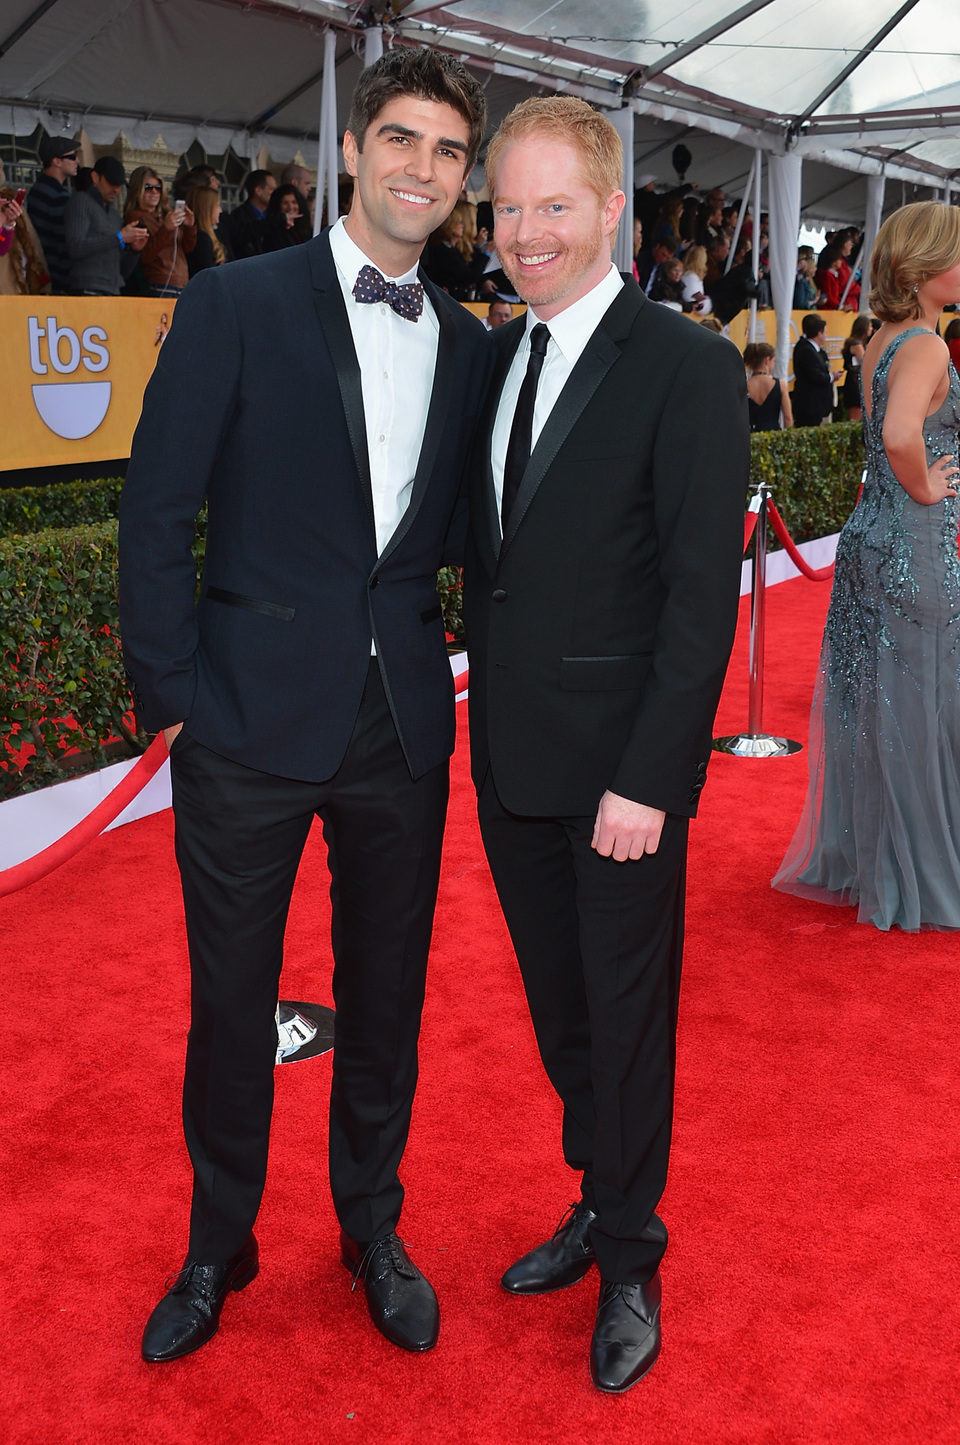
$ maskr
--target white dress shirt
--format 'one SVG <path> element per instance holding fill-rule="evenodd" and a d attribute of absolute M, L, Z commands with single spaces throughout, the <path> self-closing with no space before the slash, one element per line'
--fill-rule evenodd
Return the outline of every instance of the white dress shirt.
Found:
<path fill-rule="evenodd" d="M 360 368 L 378 556 L 382 553 L 407 509 L 422 445 L 434 379 L 440 324 L 425 292 L 423 312 L 417 323 L 400 317 L 386 302 L 358 303 L 351 294 L 362 266 L 374 264 L 349 237 L 341 217 L 330 230 L 329 239 Z M 401 276 L 385 278 L 399 285 L 417 281 L 417 266 Z"/>
<path fill-rule="evenodd" d="M 601 319 L 623 286 L 623 279 L 612 262 L 609 271 L 592 290 L 547 322 L 550 335 L 538 385 L 533 418 L 532 443 L 534 447 L 572 371 Z M 504 465 L 515 409 L 530 355 L 530 333 L 540 319 L 531 306 L 526 311 L 526 331 L 512 362 L 503 385 L 492 435 L 491 457 L 498 516 L 502 498 Z"/>

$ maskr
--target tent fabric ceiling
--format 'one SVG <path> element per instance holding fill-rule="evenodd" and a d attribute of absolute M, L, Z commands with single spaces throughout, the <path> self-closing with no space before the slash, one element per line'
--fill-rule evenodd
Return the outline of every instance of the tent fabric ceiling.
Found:
<path fill-rule="evenodd" d="M 262 144 L 279 160 L 315 155 L 320 108 L 324 29 L 332 23 L 338 31 L 339 127 L 346 122 L 346 101 L 361 66 L 364 26 L 381 20 L 388 42 L 437 44 L 460 55 L 484 81 L 493 120 L 534 90 L 569 90 L 615 109 L 626 102 L 634 108 L 636 167 L 670 180 L 669 151 L 681 135 L 695 156 L 689 179 L 733 188 L 747 173 L 753 146 L 779 152 L 794 147 L 804 158 L 805 212 L 837 221 L 862 215 L 866 172 L 882 170 L 906 183 L 940 184 L 960 170 L 960 5 L 932 0 L 564 0 L 162 0 L 4 0 L 0 22 L 0 131 L 23 135 L 41 124 L 50 132 L 74 134 L 81 124 L 98 146 L 110 145 L 121 128 L 132 145 L 150 148 L 159 135 L 172 150 L 185 150 L 196 137 L 208 152 L 254 156 Z M 855 67 L 852 63 L 899 14 L 900 18 Z"/>

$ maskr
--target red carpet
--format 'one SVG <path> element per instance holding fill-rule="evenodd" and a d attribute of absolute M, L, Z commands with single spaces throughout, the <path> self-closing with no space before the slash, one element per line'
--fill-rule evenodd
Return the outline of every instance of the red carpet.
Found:
<path fill-rule="evenodd" d="M 1 1085 L 5 1129 L 2 1300 L 5 1361 L 0 1395 L 0 1439 L 13 1445 L 95 1445 L 115 1441 L 264 1445 L 299 1440 L 668 1445 L 960 1441 L 958 1192 L 957 941 L 952 935 L 883 935 L 853 922 L 853 912 L 774 895 L 768 885 L 801 808 L 807 756 L 762 762 L 717 757 L 694 832 L 673 1167 L 662 1211 L 672 1235 L 664 1272 L 664 1350 L 654 1372 L 625 1398 L 602 1397 L 590 1385 L 585 1362 L 596 1296 L 595 1280 L 543 1299 L 513 1300 L 497 1287 L 501 1268 L 552 1229 L 575 1187 L 559 1156 L 557 1105 L 539 1067 L 517 976 L 478 843 L 462 738 L 459 750 L 423 1038 L 420 1093 L 404 1173 L 409 1196 L 401 1232 L 437 1288 L 444 1316 L 439 1347 L 427 1356 L 405 1356 L 376 1335 L 339 1262 L 324 1161 L 330 1057 L 280 1068 L 270 1177 L 258 1229 L 263 1264 L 258 1280 L 228 1303 L 220 1335 L 201 1352 L 169 1367 L 146 1367 L 137 1354 L 142 1323 L 183 1250 L 189 1179 L 179 1130 L 178 1093 L 186 1026 L 186 975 L 169 814 L 114 831 L 51 877 L 0 904 L 8 1011 Z M 765 727 L 802 739 L 828 587 L 797 580 L 770 592 Z M 325 882 L 318 839 L 305 857 L 290 924 L 283 996 L 329 1001 Z M 740 641 L 717 727 L 726 734 L 746 726 L 744 637 Z"/>

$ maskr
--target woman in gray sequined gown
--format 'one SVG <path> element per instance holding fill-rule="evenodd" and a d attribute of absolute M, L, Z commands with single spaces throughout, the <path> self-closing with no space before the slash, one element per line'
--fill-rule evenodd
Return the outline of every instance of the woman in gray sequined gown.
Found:
<path fill-rule="evenodd" d="M 809 744 L 810 785 L 805 810 L 772 886 L 824 902 L 858 904 L 858 919 L 883 929 L 960 928 L 960 584 L 957 444 L 960 425 L 960 380 L 935 329 L 943 306 L 960 300 L 960 210 L 927 201 L 902 208 L 882 226 L 874 252 L 872 308 L 884 323 L 868 347 L 861 374 L 867 471 L 862 496 L 838 540 L 835 575 L 812 710 Z"/>

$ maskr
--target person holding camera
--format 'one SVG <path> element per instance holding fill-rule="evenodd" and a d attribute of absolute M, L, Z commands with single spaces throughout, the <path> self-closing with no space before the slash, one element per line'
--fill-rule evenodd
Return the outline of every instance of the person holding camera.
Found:
<path fill-rule="evenodd" d="M 136 267 L 139 252 L 143 250 L 150 235 L 143 226 L 133 222 L 121 222 L 114 204 L 127 179 L 122 164 L 113 156 L 103 156 L 92 166 L 90 187 L 70 197 L 64 209 L 64 231 L 69 262 L 70 290 L 76 294 L 106 296 L 119 294 L 123 283 Z"/>
<path fill-rule="evenodd" d="M 151 297 L 178 297 L 189 280 L 187 254 L 196 246 L 197 234 L 194 215 L 184 199 L 169 205 L 163 180 L 149 167 L 139 167 L 131 174 L 123 220 L 143 226 L 149 235 L 140 257 L 140 266 Z"/>

